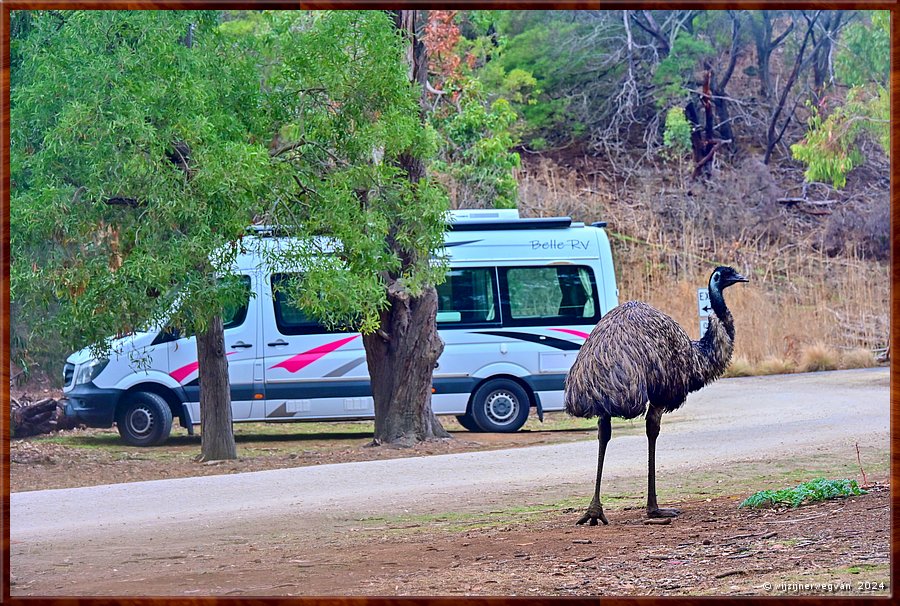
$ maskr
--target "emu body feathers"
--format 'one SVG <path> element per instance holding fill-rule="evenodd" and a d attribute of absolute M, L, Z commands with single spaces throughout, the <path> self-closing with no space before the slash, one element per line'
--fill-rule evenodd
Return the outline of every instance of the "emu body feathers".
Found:
<path fill-rule="evenodd" d="M 733 319 L 725 304 L 723 290 L 736 283 L 749 281 L 730 267 L 718 266 L 709 278 L 710 303 L 713 311 L 706 332 L 699 341 L 691 341 L 685 331 L 670 317 L 645 303 L 632 301 L 613 309 L 600 320 L 583 345 L 566 379 L 564 400 L 567 413 L 581 417 L 598 417 L 598 463 L 594 495 L 587 510 L 577 523 L 609 524 L 599 499 L 606 448 L 611 438 L 611 416 L 633 418 L 645 414 L 648 443 L 648 471 L 647 516 L 652 517 L 677 517 L 679 510 L 658 508 L 655 481 L 655 450 L 662 414 L 677 409 L 685 402 L 687 395 L 722 375 L 732 355 L 735 334 Z"/>
<path fill-rule="evenodd" d="M 566 379 L 565 406 L 568 413 L 579 417 L 608 416 L 635 418 L 646 412 L 648 402 L 669 411 L 679 408 L 689 394 L 722 375 L 733 351 L 733 325 L 729 314 L 724 323 L 715 315 L 710 316 L 709 328 L 701 340 L 692 342 L 686 332 L 669 316 L 643 302 L 630 301 L 613 309 L 600 320 L 583 346 Z"/>

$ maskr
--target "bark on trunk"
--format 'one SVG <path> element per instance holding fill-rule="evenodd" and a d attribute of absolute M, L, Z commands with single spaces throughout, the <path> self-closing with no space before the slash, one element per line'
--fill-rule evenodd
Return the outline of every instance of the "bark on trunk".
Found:
<path fill-rule="evenodd" d="M 198 332 L 197 341 L 200 387 L 201 437 L 201 452 L 200 461 L 220 460 L 237 458 L 236 448 L 233 431 L 228 364 L 225 352 L 223 323 L 220 316 L 215 316 L 204 331 Z"/>
<path fill-rule="evenodd" d="M 437 295 L 435 287 L 428 287 L 421 296 L 413 298 L 395 283 L 388 288 L 390 306 L 381 316 L 381 331 L 363 337 L 375 409 L 374 444 L 390 443 L 407 447 L 424 440 L 449 436 L 433 413 L 431 406 L 432 373 L 444 346 L 436 327 Z"/>
<path fill-rule="evenodd" d="M 410 250 L 395 240 L 396 227 L 391 227 L 387 241 L 388 248 L 400 258 L 401 268 L 397 275 L 384 275 L 389 307 L 381 314 L 379 330 L 363 337 L 375 411 L 374 444 L 391 444 L 405 446 L 436 437 L 450 437 L 433 413 L 431 405 L 432 373 L 444 346 L 436 327 L 437 293 L 433 286 L 426 287 L 420 296 L 412 297 L 397 278 L 408 268 L 415 267 L 420 251 Z M 395 28 L 404 34 L 407 40 L 406 59 L 410 81 L 421 86 L 420 117 L 424 123 L 424 93 L 427 76 L 426 48 L 416 34 L 417 11 L 398 10 L 390 12 Z M 415 184 L 426 176 L 423 159 L 414 154 L 404 153 L 396 161 L 410 183 Z"/>

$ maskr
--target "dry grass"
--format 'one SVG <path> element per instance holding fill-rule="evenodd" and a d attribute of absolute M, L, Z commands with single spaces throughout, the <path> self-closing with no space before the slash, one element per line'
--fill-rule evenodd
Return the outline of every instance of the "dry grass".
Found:
<path fill-rule="evenodd" d="M 857 348 L 842 353 L 840 357 L 840 368 L 845 369 L 875 367 L 877 363 L 872 351 L 861 348 Z"/>
<path fill-rule="evenodd" d="M 693 338 L 700 338 L 695 289 L 706 285 L 711 270 L 718 265 L 732 265 L 751 281 L 733 286 L 725 294 L 736 323 L 735 360 L 729 373 L 741 372 L 749 365 L 757 372 L 769 373 L 816 368 L 835 368 L 863 362 L 862 354 L 839 356 L 834 350 L 874 350 L 885 347 L 888 340 L 890 281 L 888 264 L 861 258 L 852 251 L 832 258 L 813 248 L 809 228 L 798 229 L 795 216 L 785 209 L 776 209 L 781 228 L 763 232 L 743 227 L 734 237 L 725 238 L 700 226 L 709 222 L 709 210 L 700 218 L 685 211 L 677 200 L 691 197 L 677 184 L 668 184 L 664 177 L 651 176 L 654 182 L 638 182 L 626 189 L 600 174 L 570 171 L 545 163 L 520 174 L 520 210 L 524 216 L 569 216 L 582 221 L 608 220 L 621 302 L 633 299 L 644 300 L 675 318 Z M 752 214 L 732 221 L 748 225 L 764 220 Z M 673 222 L 683 227 L 678 233 L 670 229 Z M 732 196 L 740 201 L 739 191 Z"/>
<path fill-rule="evenodd" d="M 754 367 L 744 356 L 734 356 L 722 377 L 744 377 L 756 374 Z"/>
<path fill-rule="evenodd" d="M 770 356 L 760 362 L 756 365 L 754 374 L 761 375 L 787 374 L 795 371 L 797 367 L 795 362 L 789 359 L 774 356 Z"/>
<path fill-rule="evenodd" d="M 798 369 L 802 372 L 812 372 L 834 370 L 838 368 L 840 360 L 840 354 L 833 348 L 828 346 L 821 342 L 805 346 L 801 351 L 798 364 Z"/>

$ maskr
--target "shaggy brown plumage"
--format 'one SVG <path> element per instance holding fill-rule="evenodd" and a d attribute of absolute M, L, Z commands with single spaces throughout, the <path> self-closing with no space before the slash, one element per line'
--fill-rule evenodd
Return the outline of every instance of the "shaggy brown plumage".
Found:
<path fill-rule="evenodd" d="M 648 499 L 647 510 L 650 517 L 667 517 L 677 515 L 677 510 L 664 510 L 657 507 L 655 485 L 655 443 L 662 414 L 678 409 L 685 401 L 688 393 L 698 390 L 723 374 L 732 356 L 735 336 L 733 319 L 724 302 L 723 290 L 734 283 L 749 281 L 729 267 L 719 266 L 710 275 L 709 291 L 712 310 L 707 331 L 699 341 L 691 341 L 687 334 L 672 318 L 643 302 L 631 301 L 614 308 L 600 320 L 582 347 L 566 378 L 564 402 L 568 414 L 580 417 L 598 417 L 600 447 L 595 494 L 588 511 L 577 523 L 607 521 L 600 505 L 599 494 L 606 445 L 611 437 L 610 417 L 634 418 L 645 414 L 649 449 Z"/>
<path fill-rule="evenodd" d="M 600 320 L 583 346 L 566 379 L 565 406 L 568 413 L 574 416 L 587 418 L 604 415 L 631 419 L 645 414 L 649 401 L 669 412 L 681 407 L 688 393 L 699 389 L 722 375 L 732 355 L 734 328 L 730 311 L 723 322 L 716 315 L 710 316 L 709 328 L 701 340 L 692 342 L 687 334 L 672 318 L 649 305 L 639 301 L 630 301 L 615 308 Z"/>

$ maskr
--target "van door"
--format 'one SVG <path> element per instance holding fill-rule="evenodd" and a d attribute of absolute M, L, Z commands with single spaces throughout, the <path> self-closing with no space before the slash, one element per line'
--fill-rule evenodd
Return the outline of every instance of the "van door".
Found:
<path fill-rule="evenodd" d="M 240 278 L 247 294 L 241 303 L 224 310 L 223 319 L 225 350 L 228 363 L 233 415 L 234 420 L 243 420 L 251 418 L 251 410 L 254 401 L 262 402 L 262 368 L 255 369 L 260 351 L 258 297 L 251 297 L 251 292 L 256 286 L 256 276 L 245 275 Z M 200 422 L 198 363 L 196 337 L 190 336 L 168 342 L 169 375 L 183 386 L 194 423 Z"/>
<path fill-rule="evenodd" d="M 309 317 L 291 301 L 285 289 L 290 281 L 299 278 L 298 274 L 278 273 L 272 275 L 266 286 L 263 300 L 265 306 L 262 323 L 265 362 L 266 419 L 312 418 L 370 418 L 375 414 L 361 334 L 354 332 L 331 332 Z"/>

